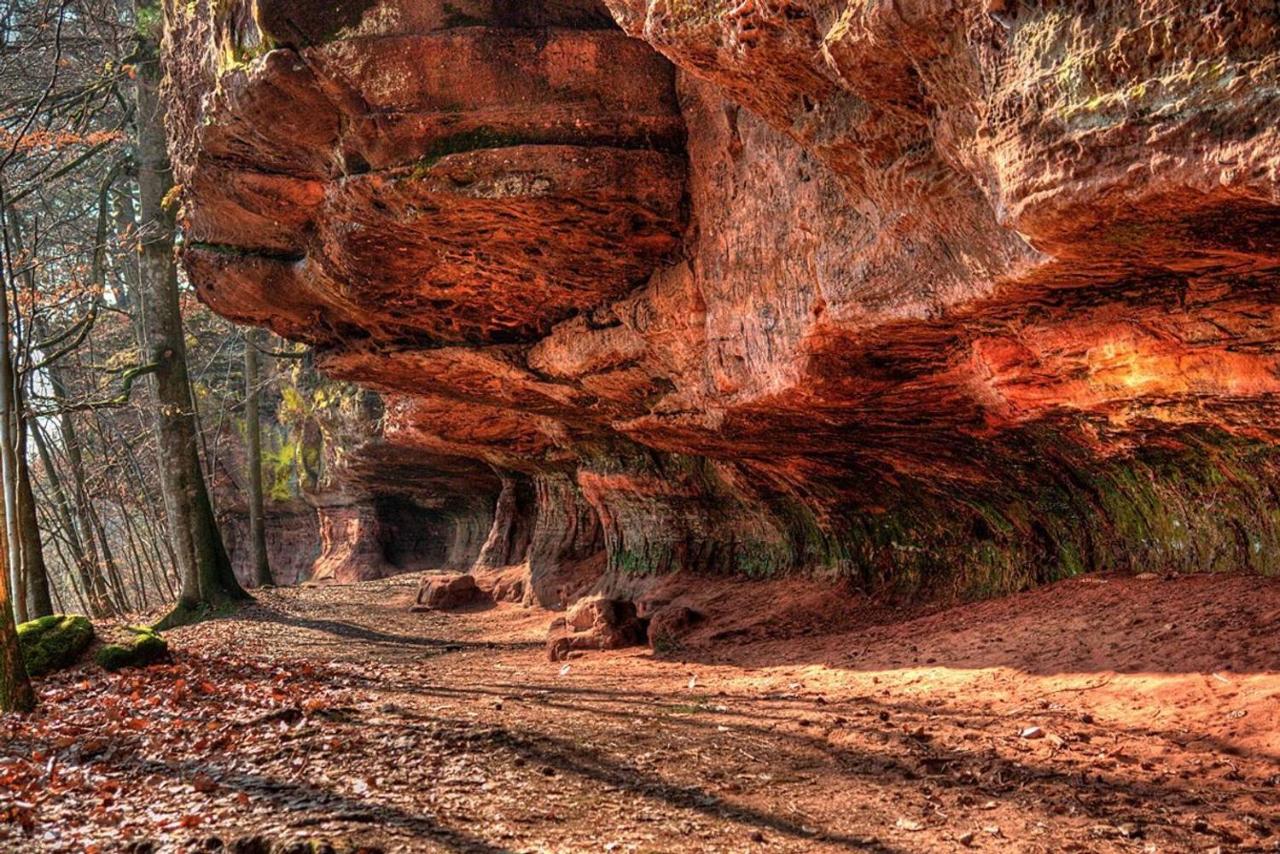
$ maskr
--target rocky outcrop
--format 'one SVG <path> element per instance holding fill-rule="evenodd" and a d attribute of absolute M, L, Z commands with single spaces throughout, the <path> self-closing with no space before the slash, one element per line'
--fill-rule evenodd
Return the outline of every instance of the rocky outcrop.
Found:
<path fill-rule="evenodd" d="M 646 639 L 647 623 L 637 616 L 637 608 L 633 602 L 590 595 L 577 601 L 564 616 L 553 621 L 549 631 L 546 649 L 550 661 L 563 661 L 573 654 L 593 650 L 604 650 L 624 648 L 642 643 Z"/>
<path fill-rule="evenodd" d="M 1025 0 L 746 0 L 569 0 L 534 2 L 176 3 L 168 9 L 171 127 L 188 239 L 186 267 L 202 299 L 220 313 L 314 345 L 323 371 L 377 391 L 385 409 L 349 469 L 364 491 L 410 495 L 466 543 L 444 562 L 528 563 L 531 599 L 560 606 L 606 577 L 684 570 L 762 575 L 795 568 L 935 594 L 990 594 L 1096 568 L 1277 569 L 1280 531 L 1274 512 L 1280 245 L 1280 24 L 1274 10 L 1243 0 L 1190 5 L 1169 0 L 1101 0 L 1087 6 Z"/>
<path fill-rule="evenodd" d="M 268 510 L 266 522 L 268 560 L 271 567 L 273 580 L 278 586 L 293 586 L 311 579 L 316 561 L 320 558 L 323 543 L 316 509 L 302 502 L 273 503 Z M 237 512 L 222 515 L 220 527 L 237 579 L 249 586 L 256 583 L 249 539 L 247 513 Z"/>
<path fill-rule="evenodd" d="M 429 576 L 422 585 L 416 598 L 416 602 L 412 610 L 418 611 L 435 610 L 450 610 L 472 604 L 482 597 L 483 593 L 472 575 L 461 573 L 454 573 L 443 575 Z"/>

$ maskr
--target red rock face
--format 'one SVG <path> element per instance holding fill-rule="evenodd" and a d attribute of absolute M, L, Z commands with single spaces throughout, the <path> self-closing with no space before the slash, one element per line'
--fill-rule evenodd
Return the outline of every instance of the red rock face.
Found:
<path fill-rule="evenodd" d="M 300 502 L 276 508 L 267 514 L 266 524 L 268 557 L 274 582 L 281 586 L 291 586 L 310 580 L 315 562 L 320 558 L 322 543 L 316 510 Z M 235 513 L 222 516 L 219 524 L 237 578 L 244 586 L 253 586 L 257 583 L 248 532 L 248 522 L 245 514 Z"/>
<path fill-rule="evenodd" d="M 691 569 L 759 574 L 799 567 L 943 593 L 992 593 L 1091 568 L 1260 569 L 1280 568 L 1280 529 L 1274 516 L 1280 239 L 1280 23 L 1273 9 L 1243 0 L 1197 6 L 1166 0 L 1101 0 L 1087 9 L 1019 0 L 873 3 L 605 0 L 620 32 L 594 2 L 370 2 L 344 5 L 259 3 L 256 22 L 239 4 L 170 8 L 172 132 L 188 230 L 187 268 L 202 297 L 217 311 L 317 345 L 324 370 L 381 392 L 387 411 L 357 468 L 360 481 L 471 509 L 448 516 L 485 567 L 528 561 L 535 600 L 562 605 L 602 568 L 611 575 Z"/>
<path fill-rule="evenodd" d="M 502 24 L 453 26 L 418 9 L 408 16 L 395 4 L 370 4 L 367 25 L 300 49 L 276 49 L 246 64 L 174 66 L 173 79 L 184 121 L 174 122 L 184 181 L 200 201 L 189 206 L 187 262 L 203 299 L 229 317 L 268 321 L 280 333 L 334 347 L 361 337 L 384 343 L 494 342 L 523 340 L 549 330 L 553 323 L 627 293 L 677 248 L 683 221 L 683 123 L 675 103 L 671 68 L 645 45 L 611 29 L 512 28 Z M 275 38 L 271 30 L 248 33 L 227 28 L 225 14 L 210 21 L 175 7 L 174 43 L 208 39 L 235 57 Z M 213 73 L 212 92 L 198 99 L 201 77 Z M 258 11 L 261 24 L 277 21 L 270 9 Z"/>

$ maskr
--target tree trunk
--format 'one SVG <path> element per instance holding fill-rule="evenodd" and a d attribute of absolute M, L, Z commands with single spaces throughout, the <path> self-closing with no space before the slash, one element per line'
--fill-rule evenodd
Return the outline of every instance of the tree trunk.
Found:
<path fill-rule="evenodd" d="M 183 584 L 176 610 L 162 622 L 167 625 L 178 624 L 201 610 L 248 597 L 235 579 L 217 528 L 199 460 L 193 398 L 188 375 L 174 252 L 175 217 L 168 196 L 174 184 L 166 146 L 163 111 L 159 97 L 158 31 L 140 33 L 136 79 L 139 206 L 139 277 L 145 362 L 155 366 L 155 424 L 159 472 L 166 511 Z M 162 10 L 155 0 L 135 0 L 136 20 L 158 28 Z"/>
<path fill-rule="evenodd" d="M 245 333 L 246 432 L 249 490 L 249 540 L 254 579 L 259 587 L 273 586 L 274 582 L 268 558 L 266 537 L 265 506 L 262 472 L 259 372 L 258 367 L 257 330 L 247 329 Z"/>
<path fill-rule="evenodd" d="M 90 522 L 96 534 L 102 556 L 102 565 L 106 579 L 113 593 L 115 601 L 119 603 L 121 612 L 128 612 L 133 607 L 117 563 L 114 558 L 105 528 L 94 506 L 88 508 Z"/>
<path fill-rule="evenodd" d="M 26 581 L 22 571 L 21 538 L 18 530 L 16 456 L 9 442 L 13 432 L 13 417 L 6 410 L 0 418 L 0 486 L 3 490 L 5 559 L 12 599 L 12 605 L 18 622 L 24 622 L 30 619 L 27 607 Z M 4 363 L 4 356 L 0 356 L 0 374 L 8 373 Z M 0 397 L 7 393 L 2 389 L 7 384 L 0 381 Z"/>
<path fill-rule="evenodd" d="M 29 620 L 54 613 L 49 581 L 29 465 L 26 454 L 26 429 L 24 418 L 19 427 L 17 462 L 18 525 L 20 537 L 20 549 L 27 589 Z"/>
<path fill-rule="evenodd" d="M 11 602 L 19 623 L 28 620 L 25 580 L 22 571 L 21 541 L 18 522 L 17 453 L 20 404 L 17 392 L 15 364 L 12 343 L 9 295 L 14 266 L 12 262 L 13 245 L 10 241 L 10 213 L 5 199 L 0 197 L 0 227 L 4 231 L 5 274 L 0 293 L 0 487 L 3 493 L 3 513 L 6 565 Z"/>
<path fill-rule="evenodd" d="M 35 697 L 22 658 L 16 631 L 9 583 L 8 560 L 8 537 L 4 535 L 0 550 L 0 560 L 4 565 L 0 567 L 0 712 L 25 712 L 35 708 Z M 0 527 L 0 536 L 6 532 Z"/>
<path fill-rule="evenodd" d="M 3 444 L 3 469 L 6 531 L 11 540 L 8 552 L 12 573 L 18 577 L 13 592 L 20 621 L 50 615 L 53 610 L 38 518 L 31 486 L 26 437 L 25 392 L 21 349 L 31 330 L 15 306 L 12 315 L 8 303 L 10 288 L 6 289 L 0 300 L 0 327 L 5 333 L 0 355 L 0 371 L 5 372 L 0 384 L 4 398 L 4 423 L 0 433 Z M 21 251 L 24 245 L 22 219 L 16 210 L 6 207 L 4 211 L 5 247 L 7 252 Z M 20 275 L 30 293 L 37 291 L 34 270 L 28 267 Z M 11 256 L 6 271 L 8 277 L 14 277 Z"/>
<path fill-rule="evenodd" d="M 49 485 L 52 490 L 55 507 L 65 534 L 72 561 L 78 573 L 80 586 L 87 599 L 87 606 L 91 616 L 97 618 L 106 616 L 112 609 L 107 592 L 97 568 L 86 553 L 80 531 L 77 526 L 63 482 L 58 472 L 48 445 L 39 424 L 32 420 L 29 424 L 31 437 L 35 442 Z M 73 463 L 72 472 L 76 479 L 77 499 L 85 493 L 82 467 Z M 67 446 L 68 457 L 71 456 L 72 441 L 64 426 L 62 437 Z M 61 398 L 56 384 L 51 382 L 54 388 L 54 399 L 61 404 Z M 68 412 L 63 416 L 64 424 L 71 419 Z M 77 447 L 76 456 L 80 456 Z"/>
<path fill-rule="evenodd" d="M 0 557 L 4 564 L 0 577 L 0 711 L 28 711 L 35 707 L 35 699 L 21 655 L 14 620 L 15 609 L 19 620 L 26 620 L 26 604 L 21 577 L 17 525 L 16 455 L 13 441 L 17 418 L 8 312 L 8 288 L 5 282 L 0 299 L 0 467 L 3 471 L 4 524 L 0 528 L 3 539 Z M 0 217 L 5 215 L 4 206 L 0 203 Z"/>
<path fill-rule="evenodd" d="M 7 580 L 0 580 L 0 647 L 0 712 L 23 712 L 32 710 L 35 705 L 35 696 L 29 681 L 21 655 L 9 599 Z"/>

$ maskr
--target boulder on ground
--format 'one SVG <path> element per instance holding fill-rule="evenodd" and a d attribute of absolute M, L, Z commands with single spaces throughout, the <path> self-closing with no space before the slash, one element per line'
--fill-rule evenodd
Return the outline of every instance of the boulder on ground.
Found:
<path fill-rule="evenodd" d="M 683 640 L 694 628 L 705 620 L 705 615 L 691 608 L 680 605 L 668 605 L 653 613 L 648 622 L 647 637 L 649 646 L 656 652 L 661 653 L 675 650 L 682 644 Z"/>
<path fill-rule="evenodd" d="M 39 618 L 19 625 L 17 630 L 22 656 L 29 676 L 38 676 L 68 667 L 75 663 L 93 641 L 95 631 L 92 624 L 85 616 L 57 614 Z"/>
<path fill-rule="evenodd" d="M 129 667 L 141 667 L 168 659 L 169 655 L 168 645 L 161 635 L 152 628 L 144 626 L 129 626 L 125 629 L 133 635 L 129 640 L 123 643 L 107 645 L 98 650 L 95 659 L 98 664 L 105 669 L 111 671 Z"/>
<path fill-rule="evenodd" d="M 631 601 L 593 596 L 578 601 L 564 617 L 556 619 L 551 625 L 547 643 L 548 657 L 554 661 L 565 660 L 571 651 L 615 649 L 643 644 L 646 636 L 646 622 L 637 616 L 636 605 Z"/>
<path fill-rule="evenodd" d="M 475 578 L 469 574 L 457 573 L 432 577 L 424 581 L 419 590 L 416 603 L 411 610 L 415 611 L 438 610 L 447 610 L 461 607 L 472 603 L 480 597 L 482 592 L 476 582 Z"/>
<path fill-rule="evenodd" d="M 529 564 L 523 564 L 491 568 L 475 568 L 471 572 L 482 592 L 486 593 L 495 603 L 500 602 L 519 603 L 523 601 L 528 584 L 530 572 Z"/>

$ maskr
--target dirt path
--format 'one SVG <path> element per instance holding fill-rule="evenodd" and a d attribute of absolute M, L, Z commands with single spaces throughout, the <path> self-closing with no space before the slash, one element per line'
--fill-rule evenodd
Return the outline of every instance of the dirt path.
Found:
<path fill-rule="evenodd" d="M 212 747 L 158 741 L 90 753 L 11 723 L 0 756 L 0 782 L 6 754 L 32 756 L 106 784 L 108 806 L 69 794 L 34 805 L 28 830 L 0 822 L 0 851 L 83 850 L 90 839 L 109 851 L 152 839 L 158 850 L 184 850 L 191 843 L 251 852 L 282 841 L 322 838 L 389 851 L 1124 851 L 1280 851 L 1280 582 L 1246 578 L 1090 579 L 888 625 L 796 639 L 725 640 L 667 661 L 642 650 L 588 654 L 561 666 L 541 651 L 547 616 L 507 605 L 469 613 L 408 614 L 416 576 L 352 587 L 274 591 L 240 614 L 170 634 L 179 655 L 175 668 L 145 678 L 181 682 L 170 714 L 217 738 Z M 198 689 L 200 667 L 219 668 L 239 699 L 214 710 Z M 47 717 L 86 683 L 81 674 L 45 684 Z M 80 732 L 146 730 L 129 722 L 171 707 L 163 705 L 111 725 L 83 712 Z M 125 675 L 101 691 L 141 695 Z M 94 701 L 110 719 L 111 697 Z"/>

